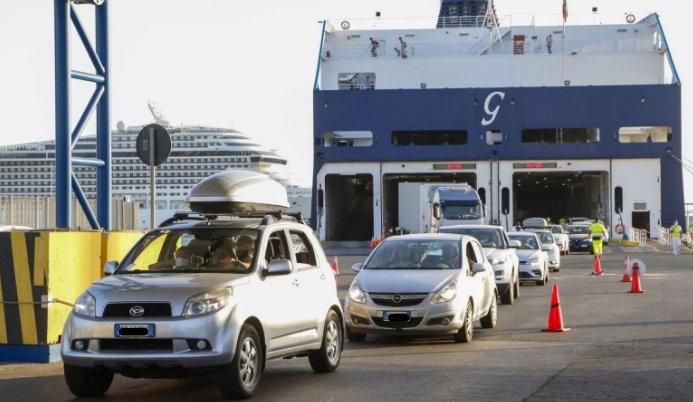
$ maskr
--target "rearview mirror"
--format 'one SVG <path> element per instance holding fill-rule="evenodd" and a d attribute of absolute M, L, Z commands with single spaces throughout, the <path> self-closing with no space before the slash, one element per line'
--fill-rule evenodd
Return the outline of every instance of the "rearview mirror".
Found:
<path fill-rule="evenodd" d="M 364 264 L 362 263 L 357 263 L 353 265 L 352 264 L 351 270 L 354 272 L 359 272 L 362 268 Z"/>
<path fill-rule="evenodd" d="M 271 261 L 266 271 L 266 275 L 270 276 L 277 275 L 283 275 L 288 274 L 292 272 L 293 268 L 291 261 L 286 259 L 277 259 Z"/>
<path fill-rule="evenodd" d="M 485 266 L 481 263 L 474 263 L 472 266 L 471 270 L 473 274 L 486 271 L 485 270 Z"/>
<path fill-rule="evenodd" d="M 109 276 L 113 274 L 116 270 L 118 265 L 118 261 L 109 261 L 104 264 L 103 272 L 105 276 Z"/>

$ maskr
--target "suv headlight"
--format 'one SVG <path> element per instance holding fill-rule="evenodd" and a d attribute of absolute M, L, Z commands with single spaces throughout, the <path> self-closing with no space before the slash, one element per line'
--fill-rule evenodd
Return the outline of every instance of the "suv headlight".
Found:
<path fill-rule="evenodd" d="M 74 313 L 79 315 L 86 316 L 94 318 L 96 311 L 96 305 L 95 298 L 90 293 L 86 291 L 80 295 L 76 301 L 73 308 Z"/>
<path fill-rule="evenodd" d="M 363 292 L 359 285 L 359 283 L 355 280 L 354 280 L 351 285 L 349 289 L 349 298 L 353 301 L 357 303 L 364 304 L 366 303 L 366 297 L 365 292 Z"/>
<path fill-rule="evenodd" d="M 539 262 L 539 256 L 536 255 L 534 256 L 527 261 L 531 264 L 535 264 Z"/>
<path fill-rule="evenodd" d="M 230 288 L 224 288 L 203 293 L 192 297 L 187 301 L 183 312 L 183 316 L 194 316 L 216 312 L 226 306 L 230 297 L 234 294 Z"/>
<path fill-rule="evenodd" d="M 441 289 L 434 294 L 431 300 L 431 304 L 437 304 L 451 301 L 456 297 L 457 291 L 457 281 L 452 281 L 446 285 Z"/>

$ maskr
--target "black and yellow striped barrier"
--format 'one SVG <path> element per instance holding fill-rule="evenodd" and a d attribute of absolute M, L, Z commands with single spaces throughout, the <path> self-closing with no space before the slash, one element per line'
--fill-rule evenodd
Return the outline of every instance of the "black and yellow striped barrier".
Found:
<path fill-rule="evenodd" d="M 0 362 L 46 362 L 59 360 L 59 341 L 64 323 L 74 301 L 91 283 L 101 277 L 103 263 L 112 260 L 120 260 L 134 243 L 142 236 L 143 232 L 44 232 L 0 232 Z"/>

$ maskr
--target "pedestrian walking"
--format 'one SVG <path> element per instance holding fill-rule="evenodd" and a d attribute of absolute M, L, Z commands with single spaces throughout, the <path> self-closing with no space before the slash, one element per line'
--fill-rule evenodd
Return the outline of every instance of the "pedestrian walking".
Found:
<path fill-rule="evenodd" d="M 597 217 L 594 222 L 589 226 L 589 230 L 591 234 L 593 251 L 595 255 L 600 256 L 603 254 L 602 244 L 602 240 L 606 231 L 606 229 L 602 222 Z"/>
<path fill-rule="evenodd" d="M 681 247 L 681 239 L 682 227 L 679 225 L 677 220 L 674 220 L 672 227 L 670 229 L 673 251 L 672 249 L 674 255 L 679 255 Z"/>
<path fill-rule="evenodd" d="M 552 47 L 553 39 L 551 34 L 549 34 L 546 38 L 546 45 L 547 51 L 550 55 L 552 52 Z"/>

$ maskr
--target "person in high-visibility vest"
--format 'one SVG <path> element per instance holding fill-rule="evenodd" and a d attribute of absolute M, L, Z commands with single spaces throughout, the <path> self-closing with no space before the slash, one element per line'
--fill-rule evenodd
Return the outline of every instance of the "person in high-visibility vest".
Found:
<path fill-rule="evenodd" d="M 673 225 L 670 229 L 671 236 L 672 240 L 673 252 L 674 255 L 678 255 L 680 253 L 681 245 L 681 239 L 682 227 L 679 225 L 677 220 L 674 220 Z"/>
<path fill-rule="evenodd" d="M 594 222 L 589 227 L 590 232 L 591 234 L 593 250 L 594 254 L 599 256 L 603 253 L 602 248 L 602 239 L 606 231 L 605 227 L 599 219 L 600 218 L 596 218 Z"/>

